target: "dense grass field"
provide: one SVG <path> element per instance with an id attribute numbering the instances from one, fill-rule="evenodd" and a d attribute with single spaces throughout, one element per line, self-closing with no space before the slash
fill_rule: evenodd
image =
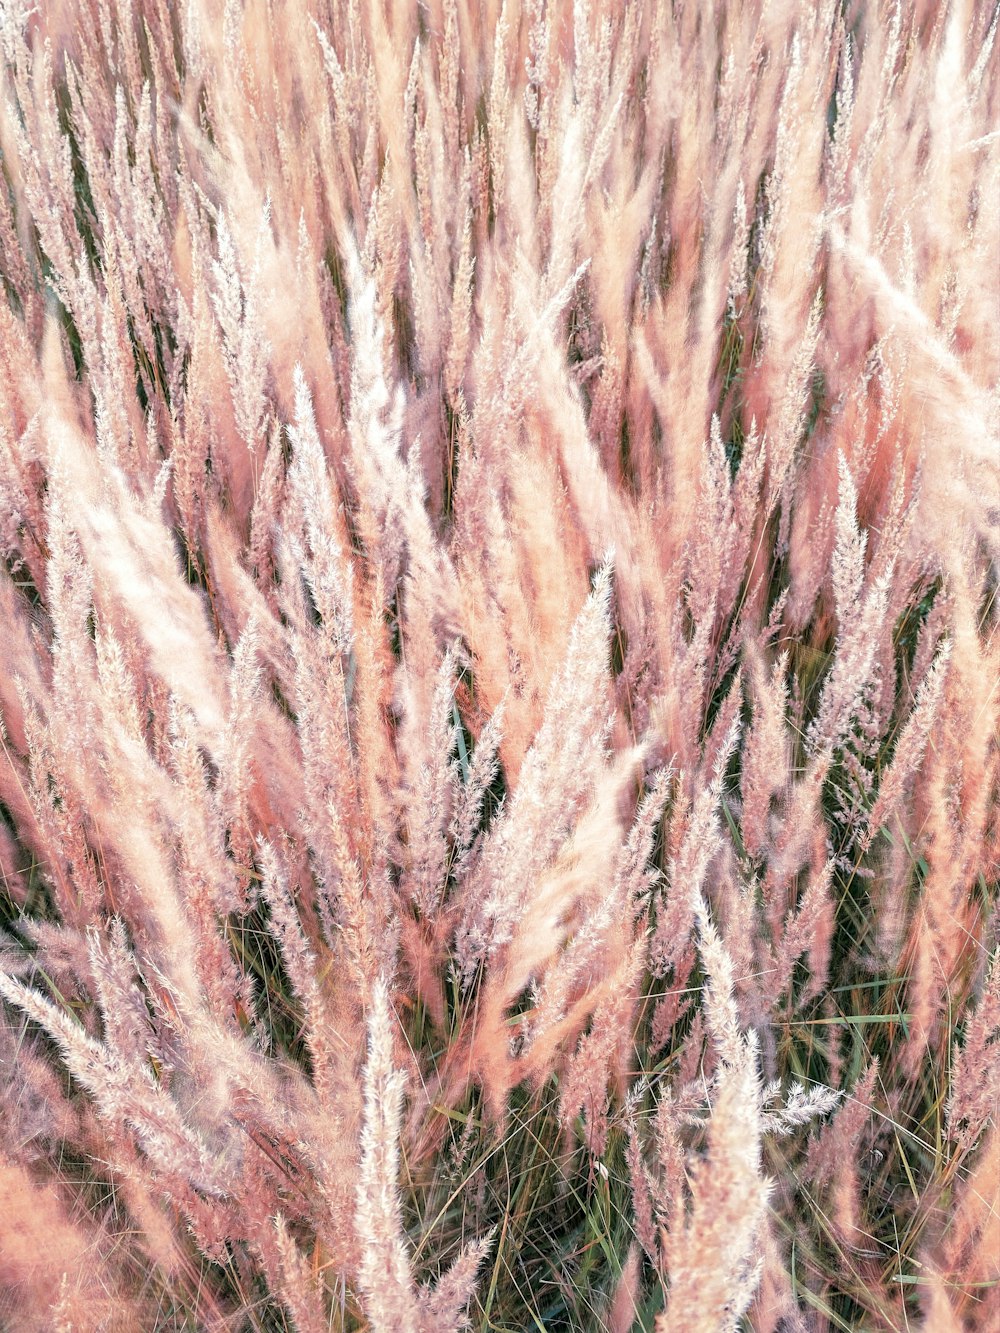
<path id="1" fill-rule="evenodd" d="M 361 1333 L 995 1332 L 1000 1326 L 1000 433 L 1000 54 L 991 0 L 0 0 L 0 1327 L 8 1333 Z"/>

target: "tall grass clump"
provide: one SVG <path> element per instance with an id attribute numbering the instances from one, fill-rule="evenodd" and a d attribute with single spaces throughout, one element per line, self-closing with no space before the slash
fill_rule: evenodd
<path id="1" fill-rule="evenodd" d="M 1000 692 L 1000 57 L 994 0 L 0 0 L 0 1327 L 12 1333 L 169 1330 L 426 1333 L 996 1330 L 1000 1321 Z"/>

